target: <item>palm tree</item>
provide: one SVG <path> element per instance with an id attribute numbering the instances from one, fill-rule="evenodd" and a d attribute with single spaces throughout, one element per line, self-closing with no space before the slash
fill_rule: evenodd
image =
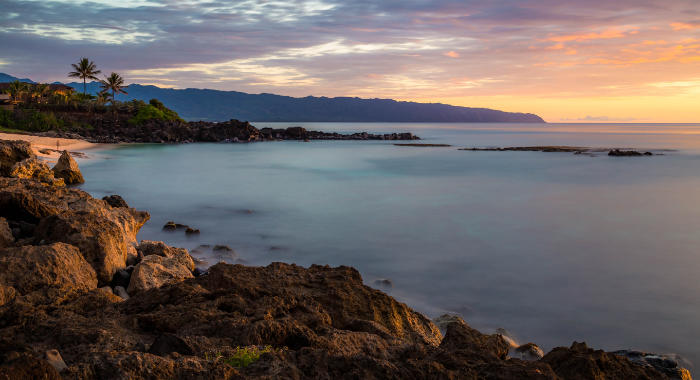
<path id="1" fill-rule="evenodd" d="M 83 79 L 84 85 L 84 94 L 86 94 L 86 79 L 98 80 L 97 74 L 101 73 L 101 71 L 97 69 L 95 64 L 87 58 L 83 57 L 77 64 L 71 64 L 74 70 L 67 75 L 70 77 L 75 77 Z"/>
<path id="2" fill-rule="evenodd" d="M 111 91 L 112 103 L 114 103 L 115 99 L 115 95 L 120 94 L 127 94 L 127 92 L 123 90 L 124 86 L 124 80 L 119 74 L 112 72 L 110 76 L 101 81 L 101 86 L 103 91 L 107 92 Z"/>
<path id="3" fill-rule="evenodd" d="M 12 82 L 11 82 L 8 89 L 8 93 L 9 93 L 14 102 L 18 102 L 18 100 L 22 98 L 23 93 L 27 90 L 28 86 L 27 83 L 21 82 L 17 80 L 16 80 Z"/>
<path id="4" fill-rule="evenodd" d="M 50 85 L 46 83 L 37 84 L 35 89 L 39 99 L 39 102 L 43 102 L 50 94 L 51 92 Z"/>

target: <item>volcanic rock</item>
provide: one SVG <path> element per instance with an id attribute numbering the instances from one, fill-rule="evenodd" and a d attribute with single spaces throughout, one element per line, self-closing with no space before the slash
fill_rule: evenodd
<path id="1" fill-rule="evenodd" d="M 62 178 L 65 182 L 68 185 L 84 183 L 85 182 L 81 172 L 80 171 L 77 163 L 70 155 L 67 151 L 63 151 L 56 164 L 53 168 L 54 176 L 58 178 Z"/>
<path id="2" fill-rule="evenodd" d="M 130 208 L 129 207 L 126 201 L 120 196 L 115 194 L 115 195 L 106 196 L 102 198 L 105 201 L 112 207 L 118 208 L 119 207 L 126 208 Z"/>

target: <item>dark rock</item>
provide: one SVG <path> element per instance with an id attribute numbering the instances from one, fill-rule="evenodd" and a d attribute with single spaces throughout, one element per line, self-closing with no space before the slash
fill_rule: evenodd
<path id="1" fill-rule="evenodd" d="M 212 250 L 215 252 L 234 252 L 234 250 L 228 246 L 226 245 L 215 245 Z"/>
<path id="2" fill-rule="evenodd" d="M 198 229 L 194 229 L 190 227 L 187 227 L 186 232 L 185 230 L 186 235 L 199 234 L 200 234 L 200 230 Z"/>
<path id="3" fill-rule="evenodd" d="M 192 349 L 185 341 L 173 334 L 165 333 L 158 336 L 154 342 L 149 348 L 148 353 L 160 356 L 165 356 L 175 352 L 184 355 L 193 355 L 194 353 Z"/>
<path id="4" fill-rule="evenodd" d="M 512 350 L 510 355 L 519 359 L 528 361 L 537 360 L 541 359 L 544 355 L 544 354 L 540 347 L 533 343 L 527 343 L 517 347 Z"/>
<path id="5" fill-rule="evenodd" d="M 637 351 L 627 350 L 621 350 L 610 353 L 625 357 L 634 363 L 648 368 L 652 368 L 672 379 L 683 380 L 691 380 L 692 377 L 689 371 L 680 365 L 680 358 L 674 355 L 661 355 Z"/>
<path id="6" fill-rule="evenodd" d="M 393 283 L 391 280 L 387 279 L 378 279 L 374 281 L 374 283 L 375 285 L 386 288 L 391 288 L 393 287 Z"/>
<path id="7" fill-rule="evenodd" d="M 625 157 L 634 156 L 642 156 L 643 154 L 637 151 L 631 150 L 624 150 L 614 149 L 609 151 L 608 156 L 621 156 Z"/>
<path id="8" fill-rule="evenodd" d="M 101 198 L 105 201 L 112 207 L 119 208 L 117 207 L 129 208 L 129 207 L 126 201 L 120 196 L 115 194 L 116 195 L 111 195 Z"/>
<path id="9" fill-rule="evenodd" d="M 0 249 L 7 247 L 13 244 L 15 239 L 13 232 L 8 223 L 6 219 L 0 216 Z"/>
<path id="10" fill-rule="evenodd" d="M 193 274 L 196 278 L 197 277 L 207 274 L 207 270 L 198 267 L 197 266 L 193 272 Z"/>
<path id="11" fill-rule="evenodd" d="M 110 281 L 110 286 L 113 288 L 120 286 L 125 288 L 128 287 L 131 275 L 127 270 L 123 269 L 116 272 L 113 277 L 111 283 Z"/>
<path id="12" fill-rule="evenodd" d="M 653 368 L 637 365 L 625 357 L 588 348 L 585 343 L 574 342 L 570 348 L 560 347 L 554 349 L 543 357 L 541 361 L 550 365 L 556 374 L 562 378 L 567 379 L 665 379 L 669 378 Z"/>

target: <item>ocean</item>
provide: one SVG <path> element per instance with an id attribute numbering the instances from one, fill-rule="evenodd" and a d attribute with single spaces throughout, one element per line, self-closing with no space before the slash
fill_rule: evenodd
<path id="1" fill-rule="evenodd" d="M 629 349 L 681 355 L 691 363 L 700 363 L 700 280 L 700 125 L 637 124 L 252 123 L 258 127 L 302 126 L 312 130 L 379 133 L 410 131 L 423 138 L 423 143 L 449 144 L 453 147 L 420 148 L 394 146 L 391 141 L 351 141 L 273 142 L 242 144 L 129 145 L 90 153 L 94 159 L 79 161 L 87 183 L 81 187 L 96 197 L 119 193 L 132 207 L 149 211 L 152 217 L 140 233 L 140 239 L 159 240 L 193 250 L 193 255 L 213 264 L 219 260 L 250 265 L 265 265 L 277 260 L 307 266 L 311 264 L 348 265 L 359 269 L 366 284 L 384 291 L 431 318 L 450 312 L 461 315 L 471 326 L 488 333 L 504 327 L 519 343 L 534 342 L 546 350 L 580 341 L 605 350 Z M 567 153 L 462 151 L 456 148 L 521 146 L 560 145 L 649 150 L 660 155 L 649 157 L 608 157 L 605 151 L 592 156 Z M 161 230 L 169 219 L 201 230 L 199 236 Z M 199 245 L 229 245 L 236 254 L 214 252 Z"/>

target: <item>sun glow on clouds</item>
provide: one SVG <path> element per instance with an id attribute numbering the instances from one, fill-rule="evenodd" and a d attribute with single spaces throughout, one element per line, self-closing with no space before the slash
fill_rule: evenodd
<path id="1" fill-rule="evenodd" d="M 433 101 L 538 113 L 549 121 L 585 119 L 585 115 L 606 115 L 607 120 L 700 121 L 697 104 L 700 73 L 700 14 L 696 0 L 668 0 L 657 3 L 634 0 L 566 2 L 536 0 L 472 1 L 435 0 L 430 2 L 311 0 L 250 0 L 230 1 L 208 0 L 4 0 L 0 18 L 0 64 L 5 72 L 42 81 L 64 80 L 68 60 L 88 54 L 104 69 L 119 71 L 130 81 L 168 87 L 196 87 L 294 95 L 388 97 L 406 100 Z"/>

